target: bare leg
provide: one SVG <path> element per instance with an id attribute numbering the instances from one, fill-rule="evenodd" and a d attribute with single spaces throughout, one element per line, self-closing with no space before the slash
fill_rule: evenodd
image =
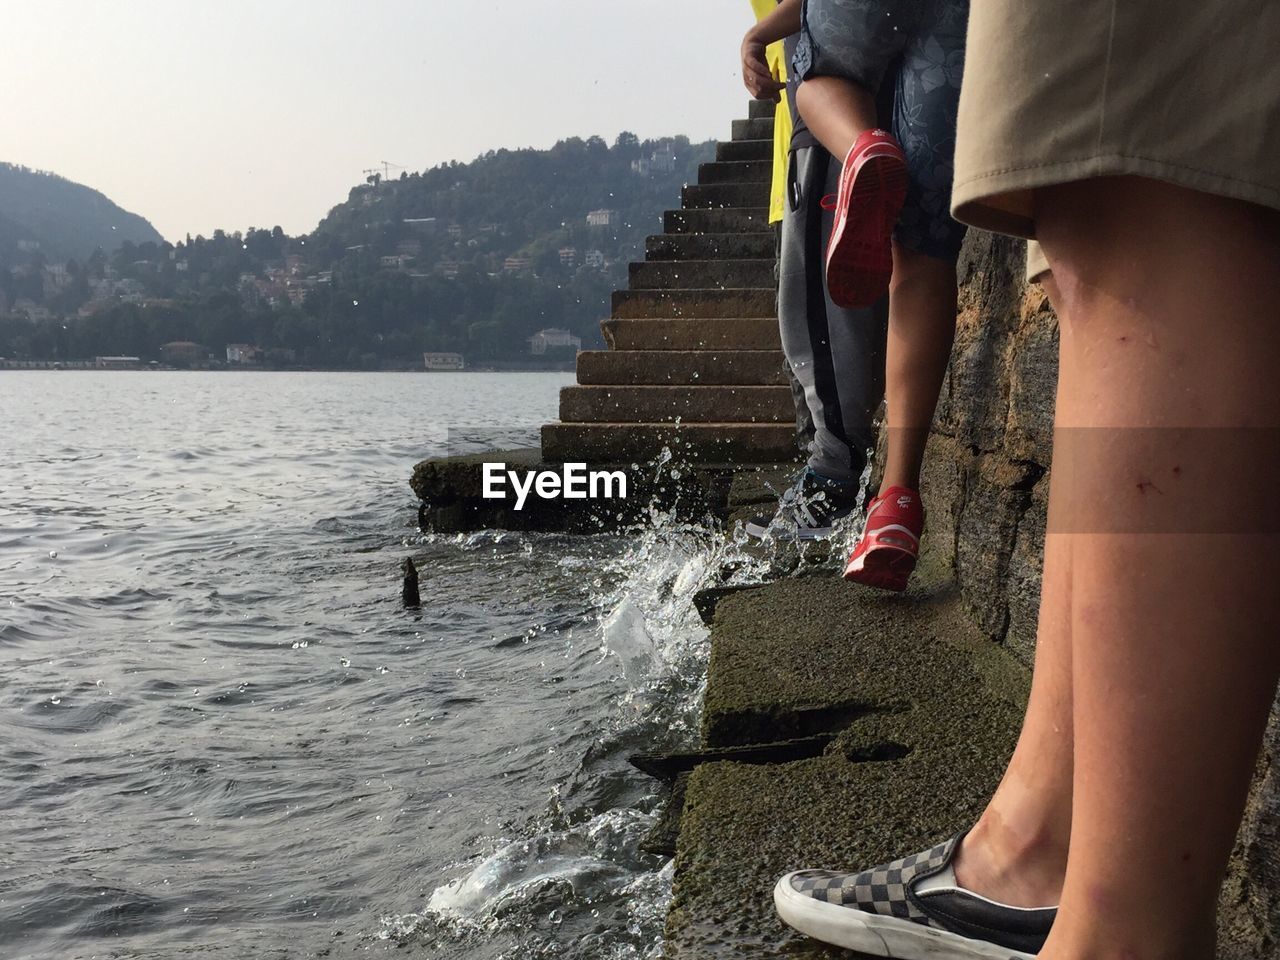
<path id="1" fill-rule="evenodd" d="M 901 486 L 918 490 L 925 447 L 955 334 L 957 287 L 955 266 L 952 262 L 907 250 L 894 243 L 894 267 L 890 290 L 890 309 L 886 361 L 886 391 L 888 440 L 882 487 Z"/>
<path id="2" fill-rule="evenodd" d="M 862 87 L 849 81 L 834 77 L 814 77 L 801 83 L 797 91 L 797 108 L 813 134 L 838 161 L 844 161 L 858 136 L 878 125 L 874 98 Z"/>
<path id="3" fill-rule="evenodd" d="M 1059 531 L 1067 527 L 1063 492 L 1072 473 L 1069 444 L 1054 452 L 1035 666 L 1027 712 L 1017 746 L 1004 777 L 988 807 L 961 846 L 955 864 L 958 882 L 965 888 L 1012 906 L 1041 907 L 1059 903 L 1071 832 L 1073 751 L 1072 718 L 1072 537 Z M 1079 362 L 1069 325 L 1062 321 L 1062 299 L 1050 275 L 1042 281 L 1061 322 L 1060 356 L 1055 425 L 1070 430 L 1078 416 L 1072 405 L 1078 392 Z"/>
<path id="4" fill-rule="evenodd" d="M 1054 469 L 1054 484 L 1068 483 L 1061 519 L 1072 542 L 1071 651 L 1074 750 L 1072 835 L 1059 918 L 1041 956 L 1045 960 L 1203 960 L 1214 955 L 1214 908 L 1280 668 L 1279 536 L 1267 503 L 1280 481 L 1274 446 L 1280 415 L 1274 372 L 1279 369 L 1280 231 L 1275 216 L 1251 206 L 1147 180 L 1113 177 L 1044 190 L 1036 225 L 1064 299 L 1064 319 L 1081 361 L 1069 387 L 1081 429 L 1073 430 L 1070 477 Z"/>
<path id="5" fill-rule="evenodd" d="M 903 249 L 895 243 L 893 249 L 893 273 L 890 289 L 890 319 L 887 350 L 886 391 L 889 437 L 883 487 L 902 486 L 917 490 L 924 450 L 954 337 L 956 297 L 955 266 L 948 261 Z M 865 89 L 849 81 L 832 77 L 814 77 L 800 84 L 796 103 L 811 131 L 831 154 L 842 161 L 859 135 L 876 126 L 875 100 Z"/>

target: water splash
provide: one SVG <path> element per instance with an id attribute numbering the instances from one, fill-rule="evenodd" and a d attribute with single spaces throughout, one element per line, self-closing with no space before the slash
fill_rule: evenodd
<path id="1" fill-rule="evenodd" d="M 625 549 L 607 556 L 583 559 L 581 546 L 561 560 L 591 581 L 590 629 L 575 631 L 565 659 L 577 662 L 585 655 L 605 672 L 614 688 L 604 717 L 592 717 L 597 732 L 576 769 L 556 785 L 545 811 L 499 835 L 474 838 L 475 854 L 451 866 L 426 899 L 421 912 L 383 917 L 379 938 L 401 944 L 430 944 L 468 956 L 560 960 L 658 960 L 671 883 L 672 863 L 638 851 L 642 840 L 654 825 L 663 802 L 662 790 L 630 769 L 625 759 L 632 752 L 687 748 L 695 743 L 709 648 L 708 632 L 695 608 L 694 597 L 708 587 L 747 585 L 773 580 L 807 564 L 828 564 L 856 534 L 860 518 L 855 514 L 818 550 L 793 544 L 750 539 L 739 524 L 726 533 L 707 522 L 682 520 L 679 499 L 663 508 L 651 504 L 642 521 L 627 531 Z M 665 448 L 655 461 L 632 469 L 653 471 L 654 487 L 679 491 L 688 459 Z M 452 538 L 462 550 L 519 549 L 523 535 L 488 532 Z M 537 631 L 499 642 L 526 645 Z"/>
<path id="2" fill-rule="evenodd" d="M 400 943 L 449 943 L 469 954 L 527 958 L 649 960 L 659 956 L 672 870 L 670 862 L 638 850 L 663 804 L 662 789 L 629 768 L 625 757 L 640 750 L 677 749 L 695 743 L 709 645 L 707 632 L 692 602 L 698 591 L 723 581 L 726 568 L 744 569 L 737 542 L 703 524 L 678 520 L 676 511 L 653 508 L 643 524 L 632 530 L 626 548 L 596 565 L 592 582 L 592 628 L 577 642 L 593 646 L 595 664 L 602 665 L 615 687 L 610 709 L 576 771 L 557 786 L 545 812 L 509 835 L 476 839 L 481 853 L 455 866 L 427 898 L 421 913 L 383 917 L 379 938 Z M 669 449 L 650 466 L 661 476 L 676 469 Z M 495 533 L 461 538 L 472 549 L 495 542 Z"/>

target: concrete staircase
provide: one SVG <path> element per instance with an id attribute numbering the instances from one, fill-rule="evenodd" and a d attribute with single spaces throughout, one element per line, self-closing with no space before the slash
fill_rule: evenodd
<path id="1" fill-rule="evenodd" d="M 684 458 L 709 463 L 751 463 L 787 461 L 796 457 L 794 404 L 784 371 L 776 314 L 775 241 L 768 217 L 772 157 L 773 103 L 752 103 L 749 119 L 734 121 L 731 140 L 717 144 L 716 161 L 701 165 L 697 184 L 684 187 L 681 209 L 664 214 L 664 233 L 647 239 L 645 261 L 630 264 L 628 290 L 614 292 L 611 317 L 601 323 L 608 350 L 579 353 L 576 384 L 561 391 L 560 421 L 542 427 L 542 450 L 545 461 L 617 462 L 653 459 L 666 447 Z"/>

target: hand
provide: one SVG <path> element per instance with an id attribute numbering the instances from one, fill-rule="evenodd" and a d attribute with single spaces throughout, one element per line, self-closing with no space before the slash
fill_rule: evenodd
<path id="1" fill-rule="evenodd" d="M 766 44 L 753 39 L 752 35 L 748 34 L 741 47 L 742 70 L 744 84 L 754 99 L 778 102 L 782 91 L 786 90 L 786 84 L 775 79 L 768 65 L 766 55 Z"/>

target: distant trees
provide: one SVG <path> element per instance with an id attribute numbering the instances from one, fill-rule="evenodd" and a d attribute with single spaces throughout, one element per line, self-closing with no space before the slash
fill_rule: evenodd
<path id="1" fill-rule="evenodd" d="M 601 137 L 570 138 L 546 150 L 494 150 L 467 164 L 454 162 L 386 181 L 375 173 L 306 236 L 290 237 L 279 227 L 183 238 L 176 246 L 151 238 L 125 241 L 112 252 L 93 251 L 81 264 L 67 264 L 65 284 L 56 296 L 46 297 L 40 269 L 0 245 L 0 292 L 11 304 L 24 297 L 55 312 L 51 320 L 0 316 L 0 356 L 72 359 L 120 353 L 158 360 L 160 345 L 175 340 L 194 340 L 220 353 L 225 343 L 248 342 L 310 366 L 358 367 L 419 363 L 422 351 L 459 351 L 478 363 L 527 355 L 527 339 L 544 327 L 566 327 L 589 343 L 599 342 L 598 321 L 607 314 L 609 291 L 624 284 L 626 262 L 642 255 L 644 236 L 659 231 L 661 211 L 678 204 L 680 186 L 695 179 L 698 163 L 711 157 L 711 144 L 692 145 L 685 137 L 646 142 L 625 131 L 609 146 Z M 669 148 L 676 156 L 675 169 L 633 170 L 633 161 Z M 587 227 L 586 213 L 603 207 L 618 212 L 616 227 Z"/>

